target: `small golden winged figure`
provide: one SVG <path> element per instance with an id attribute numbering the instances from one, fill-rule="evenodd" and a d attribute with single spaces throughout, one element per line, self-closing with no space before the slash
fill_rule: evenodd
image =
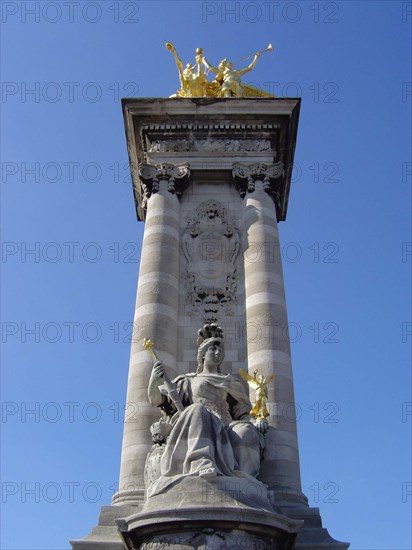
<path id="1" fill-rule="evenodd" d="M 255 402 L 250 412 L 250 414 L 259 420 L 263 420 L 270 415 L 267 407 L 268 393 L 268 388 L 269 384 L 275 377 L 275 375 L 270 375 L 267 379 L 262 375 L 257 376 L 259 370 L 255 369 L 252 376 L 242 369 L 240 369 L 240 375 L 250 386 L 256 390 L 256 395 Z"/>

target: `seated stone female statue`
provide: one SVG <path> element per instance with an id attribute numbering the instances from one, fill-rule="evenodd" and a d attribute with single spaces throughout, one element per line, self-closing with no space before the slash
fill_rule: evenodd
<path id="1" fill-rule="evenodd" d="M 268 425 L 264 422 L 252 423 L 253 419 L 250 415 L 251 405 L 247 392 L 241 380 L 229 374 L 222 374 L 220 367 L 224 357 L 224 347 L 221 329 L 215 325 L 207 325 L 199 331 L 198 346 L 198 365 L 197 372 L 179 376 L 173 380 L 184 408 L 178 413 L 162 381 L 165 366 L 159 361 L 155 362 L 149 384 L 148 394 L 151 404 L 162 408 L 166 415 L 171 417 L 172 430 L 166 442 L 160 464 L 160 473 L 163 478 L 173 478 L 177 480 L 182 476 L 200 476 L 204 477 L 258 475 L 260 461 L 260 440 Z"/>

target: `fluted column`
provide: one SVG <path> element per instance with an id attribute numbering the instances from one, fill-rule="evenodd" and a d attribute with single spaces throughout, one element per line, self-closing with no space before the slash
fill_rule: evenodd
<path id="1" fill-rule="evenodd" d="M 248 364 L 250 375 L 256 369 L 267 377 L 275 373 L 275 379 L 269 386 L 269 399 L 268 406 L 270 413 L 265 453 L 259 478 L 275 492 L 276 504 L 285 506 L 306 504 L 307 500 L 301 491 L 300 471 L 296 424 L 291 412 L 295 405 L 291 360 L 290 345 L 287 336 L 287 314 L 275 202 L 277 198 L 276 180 L 283 175 L 283 167 L 281 163 L 268 165 L 257 163 L 248 165 L 235 163 L 233 167 L 234 180 L 244 198 L 243 229 L 243 251 L 244 255 Z"/>
<path id="2" fill-rule="evenodd" d="M 141 164 L 139 168 L 139 176 L 142 184 L 147 211 L 143 241 L 134 320 L 133 342 L 131 348 L 119 485 L 119 491 L 113 498 L 113 504 L 133 503 L 140 504 L 144 501 L 144 467 L 146 456 L 151 447 L 150 425 L 158 418 L 158 411 L 148 403 L 147 389 L 152 367 L 152 359 L 142 346 L 144 338 L 149 338 L 154 342 L 156 350 L 170 369 L 169 373 L 172 378 L 176 374 L 178 305 L 179 285 L 179 213 L 180 207 L 178 197 L 183 182 L 187 181 L 189 174 L 188 165 L 159 164 L 155 165 Z"/>

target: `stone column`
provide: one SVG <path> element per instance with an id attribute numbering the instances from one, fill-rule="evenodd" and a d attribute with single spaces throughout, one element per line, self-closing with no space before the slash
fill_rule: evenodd
<path id="1" fill-rule="evenodd" d="M 276 205 L 277 193 L 276 180 L 283 175 L 283 163 L 267 164 L 256 163 L 248 165 L 235 163 L 233 167 L 234 180 L 244 198 L 243 229 L 243 243 L 245 282 L 248 361 L 248 368 L 251 375 L 255 369 L 267 377 L 275 373 L 275 380 L 269 384 L 269 397 L 268 406 L 270 413 L 269 421 L 270 427 L 267 436 L 265 453 L 259 478 L 274 491 L 276 505 L 283 506 L 307 505 L 307 500 L 301 491 L 300 471 L 296 424 L 294 416 L 295 406 L 292 373 L 290 345 L 287 332 L 288 325 L 280 247 L 277 224 Z"/>
<path id="2" fill-rule="evenodd" d="M 169 375 L 173 378 L 176 374 L 176 364 L 178 337 L 177 323 L 178 319 L 179 273 L 179 213 L 180 207 L 178 196 L 182 189 L 177 188 L 177 184 L 186 182 L 189 175 L 188 163 L 177 165 L 163 163 L 156 165 L 140 164 L 139 175 L 144 192 L 144 199 L 147 209 L 139 275 L 130 360 L 120 472 L 119 491 L 113 498 L 113 504 L 142 504 L 144 500 L 144 467 L 146 456 L 151 447 L 150 425 L 158 418 L 158 411 L 148 403 L 147 390 L 153 361 L 147 351 L 143 349 L 143 338 L 150 338 L 154 343 L 155 348 L 169 369 Z"/>

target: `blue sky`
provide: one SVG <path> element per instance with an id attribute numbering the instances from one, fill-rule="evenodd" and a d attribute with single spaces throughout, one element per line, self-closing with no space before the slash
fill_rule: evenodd
<path id="1" fill-rule="evenodd" d="M 3 550 L 67 549 L 69 539 L 82 537 L 96 524 L 100 507 L 110 503 L 118 479 L 128 360 L 143 224 L 136 222 L 119 97 L 167 97 L 178 88 L 177 70 L 164 42 L 171 41 L 185 62 L 193 59 L 196 47 L 203 47 L 209 60 L 239 59 L 274 43 L 275 53 L 264 53 L 248 81 L 280 96 L 303 96 L 297 147 L 287 221 L 280 224 L 293 357 L 303 489 L 313 507 L 319 505 L 325 526 L 336 539 L 351 541 L 353 550 L 405 550 L 411 548 L 411 414 L 410 346 L 412 338 L 410 299 L 411 238 L 410 227 L 411 182 L 410 131 L 412 92 L 410 65 L 411 2 L 87 2 L 2 2 L 1 48 L 2 228 L 2 546 Z"/>

